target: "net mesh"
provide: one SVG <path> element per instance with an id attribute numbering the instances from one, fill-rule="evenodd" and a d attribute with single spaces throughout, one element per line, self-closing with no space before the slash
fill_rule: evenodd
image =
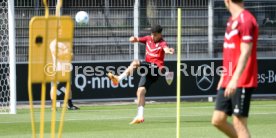
<path id="1" fill-rule="evenodd" d="M 0 46 L 0 113 L 8 113 L 9 111 L 9 99 L 10 95 L 9 82 L 9 48 L 8 25 L 8 0 L 1 0 L 0 3 L 0 36 L 1 34 L 0 41 L 1 45 Z"/>

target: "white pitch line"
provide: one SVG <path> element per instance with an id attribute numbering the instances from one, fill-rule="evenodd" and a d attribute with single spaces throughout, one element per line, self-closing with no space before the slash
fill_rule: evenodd
<path id="1" fill-rule="evenodd" d="M 106 109 L 92 110 L 94 109 L 88 110 L 80 110 L 80 112 L 103 112 L 118 111 L 127 111 L 138 110 L 135 108 L 131 108 L 133 109 Z M 261 108 L 265 107 L 270 108 L 276 108 L 276 105 L 274 104 L 270 104 L 272 105 L 251 105 L 251 111 L 254 108 Z M 185 109 L 184 110 L 188 108 L 189 109 L 205 109 L 214 108 L 214 106 L 202 106 L 198 107 L 181 107 L 181 109 Z M 169 108 L 145 108 L 145 110 L 156 110 L 154 109 L 159 110 L 172 109 L 176 109 L 176 107 L 171 107 Z M 40 113 L 40 111 L 35 111 L 35 113 Z M 72 113 L 80 113 L 78 112 L 69 112 Z M 61 111 L 61 108 L 57 108 L 60 109 Z"/>
<path id="2" fill-rule="evenodd" d="M 116 120 L 129 119 L 133 119 L 133 117 L 115 117 L 113 118 L 99 118 L 87 119 L 73 118 L 69 119 L 65 119 L 65 121 L 87 121 L 104 120 Z M 190 115 L 181 115 L 181 117 L 195 117 L 206 116 L 210 116 L 213 114 L 192 114 Z M 12 121 L 14 122 L 0 122 L 0 124 L 6 124 L 23 123 L 30 123 L 30 121 L 16 121 L 18 122 Z M 271 115 L 276 114 L 276 112 L 269 112 L 265 113 L 250 113 L 250 115 Z M 177 116 L 173 115 L 175 116 L 147 116 L 147 118 L 174 118 Z M 49 122 L 52 120 L 45 120 L 45 122 Z M 56 120 L 59 121 L 61 120 Z"/>

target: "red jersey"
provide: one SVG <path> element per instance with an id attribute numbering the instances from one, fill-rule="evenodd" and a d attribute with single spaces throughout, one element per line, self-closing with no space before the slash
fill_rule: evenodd
<path id="1" fill-rule="evenodd" d="M 251 43 L 252 41 L 252 49 L 251 54 L 249 57 L 244 70 L 241 75 L 238 81 L 237 87 L 246 87 L 244 88 L 253 87 L 257 87 L 257 58 L 256 51 L 258 35 L 258 25 L 255 18 L 249 11 L 245 10 L 244 9 L 236 19 L 233 19 L 230 17 L 227 23 L 226 33 L 225 34 L 223 48 L 223 65 L 226 70 L 224 74 L 225 75 L 223 79 L 222 86 L 223 88 L 227 87 L 228 84 L 235 72 L 241 52 L 240 49 L 241 43 Z"/>
<path id="2" fill-rule="evenodd" d="M 163 49 L 167 47 L 167 43 L 166 41 L 162 39 L 158 42 L 155 43 L 152 37 L 150 36 L 147 36 L 143 37 L 139 37 L 139 42 L 146 44 L 146 52 L 145 61 L 148 62 L 156 64 L 159 68 L 163 66 L 164 66 L 164 59 L 165 53 Z"/>

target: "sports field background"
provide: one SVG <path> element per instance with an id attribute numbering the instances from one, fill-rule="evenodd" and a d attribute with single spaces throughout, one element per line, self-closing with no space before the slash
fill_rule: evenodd
<path id="1" fill-rule="evenodd" d="M 133 125 L 128 124 L 136 114 L 136 104 L 120 105 L 100 105 L 81 106 L 81 110 L 75 111 L 67 111 L 66 113 L 65 124 L 63 134 L 63 138 L 174 138 L 176 130 L 175 128 L 176 124 L 176 107 L 174 102 L 166 103 L 156 103 L 158 102 L 146 105 L 145 112 L 145 121 L 143 124 Z M 214 107 L 214 103 L 200 102 L 182 102 L 181 107 L 181 138 L 220 138 L 225 137 L 222 133 L 215 129 L 210 123 L 212 113 Z M 272 138 L 276 136 L 276 101 L 253 101 L 251 105 L 251 110 L 248 124 L 253 138 Z M 18 113 L 15 115 L 1 115 L 0 122 L 0 138 L 31 138 L 31 132 L 30 115 L 28 109 L 18 109 Z M 50 122 L 51 112 L 50 108 L 46 108 L 46 119 L 45 128 L 46 132 L 45 137 L 50 137 Z M 39 109 L 35 110 L 36 120 L 38 123 L 39 117 Z M 59 109 L 57 113 L 59 117 L 61 110 Z M 37 126 L 37 133 L 39 129 Z"/>

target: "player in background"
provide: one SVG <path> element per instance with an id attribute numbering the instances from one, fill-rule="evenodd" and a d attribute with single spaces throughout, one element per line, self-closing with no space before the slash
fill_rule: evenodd
<path id="1" fill-rule="evenodd" d="M 52 57 L 53 63 L 53 69 L 56 71 L 63 71 L 67 68 L 65 68 L 68 63 L 68 61 L 66 61 L 68 58 L 68 56 L 72 57 L 73 53 L 69 49 L 69 44 L 68 44 L 65 42 L 58 42 L 58 44 L 56 44 L 57 40 L 55 39 L 50 42 L 50 49 Z M 71 89 L 69 95 L 68 99 L 67 108 L 69 110 L 79 110 L 79 108 L 73 104 L 72 99 L 72 91 Z M 61 10 L 60 12 L 62 5 L 62 1 L 58 0 L 56 0 L 56 10 L 55 12 L 56 16 L 61 16 Z M 53 99 L 54 95 L 53 90 L 54 92 L 54 86 L 51 82 L 51 86 L 50 95 L 52 103 L 53 103 Z M 62 35 L 62 30 L 58 29 L 58 34 L 60 38 Z M 62 87 L 62 83 L 57 82 L 57 90 L 61 85 Z M 58 52 L 56 55 L 56 48 L 57 50 L 58 48 Z M 58 57 L 55 56 L 57 55 Z M 57 45 L 57 48 L 56 47 Z"/>
<path id="2" fill-rule="evenodd" d="M 72 56 L 72 52 L 67 48 L 69 48 L 68 44 L 67 44 L 63 42 L 58 42 L 57 48 L 58 46 L 58 53 L 57 55 L 58 57 L 56 61 L 56 39 L 54 39 L 50 44 L 50 49 L 53 61 L 53 67 L 55 71 L 64 71 L 67 63 L 68 56 Z M 68 102 L 68 110 L 76 110 L 80 109 L 78 107 L 73 105 L 72 98 L 72 91 L 70 90 Z M 54 95 L 53 93 L 54 89 L 54 85 L 52 83 L 51 86 L 52 84 L 50 94 L 51 100 L 52 100 Z M 58 82 L 57 85 L 57 89 L 62 84 Z M 60 31 L 59 33 L 61 33 Z"/>
<path id="3" fill-rule="evenodd" d="M 145 70 L 146 75 L 142 75 L 139 82 L 137 93 L 137 100 L 138 110 L 137 115 L 130 124 L 136 124 L 144 122 L 144 117 L 143 117 L 145 102 L 145 95 L 146 93 L 149 89 L 151 85 L 157 81 L 160 76 L 159 71 L 162 71 L 162 69 L 164 65 L 164 59 L 165 53 L 168 54 L 172 54 L 174 53 L 174 49 L 167 46 L 167 42 L 163 39 L 162 34 L 162 27 L 159 25 L 154 25 L 151 29 L 151 34 L 150 36 L 138 37 L 130 37 L 129 40 L 132 43 L 138 42 L 142 43 L 146 45 L 146 50 L 145 61 L 133 60 L 129 67 L 120 75 L 118 76 L 108 72 L 107 76 L 112 80 L 113 84 L 119 85 L 117 84 L 123 79 L 130 75 L 133 75 L 133 73 L 137 68 L 141 67 L 145 67 L 146 71 Z"/>
<path id="4" fill-rule="evenodd" d="M 224 0 L 226 6 L 232 16 L 228 19 L 226 31 L 224 39 L 223 50 L 223 65 L 225 69 L 222 74 L 216 90 L 218 90 L 215 109 L 212 119 L 212 124 L 228 136 L 232 138 L 250 138 L 250 133 L 247 126 L 247 122 L 249 111 L 252 91 L 257 87 L 257 56 L 256 51 L 258 35 L 258 25 L 254 16 L 248 11 L 244 7 L 243 0 Z M 233 124 L 227 122 L 227 116 L 230 116 L 233 115 Z"/>

